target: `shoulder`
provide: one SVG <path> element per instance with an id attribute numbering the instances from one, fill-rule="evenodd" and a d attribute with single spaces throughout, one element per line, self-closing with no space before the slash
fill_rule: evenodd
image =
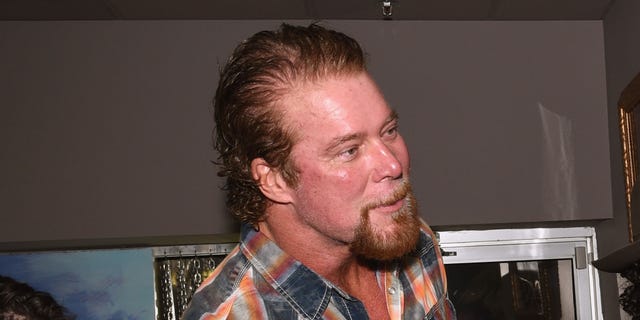
<path id="1" fill-rule="evenodd" d="M 183 315 L 182 320 L 203 319 L 269 319 L 268 314 L 265 309 L 261 294 L 254 284 L 250 276 L 241 277 L 239 284 L 232 291 L 226 291 L 227 295 L 218 295 L 215 286 L 216 282 L 212 282 L 213 286 L 208 286 L 194 295 L 190 305 Z"/>
<path id="2" fill-rule="evenodd" d="M 438 283 L 446 291 L 446 278 L 442 256 L 436 235 L 426 223 L 422 222 L 420 238 L 412 259 L 409 259 L 405 267 L 409 269 L 411 274 L 417 275 L 425 281 Z"/>
<path id="3" fill-rule="evenodd" d="M 422 317 L 426 311 L 428 316 L 423 319 L 455 319 L 455 314 L 447 293 L 447 285 L 445 269 L 440 249 L 436 235 L 426 223 L 422 222 L 419 242 L 414 255 L 407 262 L 403 267 L 403 281 L 405 285 L 405 290 L 411 291 L 416 300 L 414 307 L 420 304 L 420 311 L 415 311 Z M 407 310 L 411 309 L 411 303 L 407 301 Z"/>
<path id="4" fill-rule="evenodd" d="M 209 319 L 274 319 L 295 318 L 295 313 L 284 298 L 255 270 L 248 259 L 238 250 L 234 250 L 215 270 L 203 283 L 193 296 L 189 306 L 182 315 L 182 320 Z"/>
<path id="5" fill-rule="evenodd" d="M 437 260 L 440 254 L 436 235 L 428 225 L 421 219 L 421 227 L 420 225 L 421 232 L 417 248 L 416 249 L 417 253 L 420 257 L 424 257 L 429 256 Z"/>
<path id="6" fill-rule="evenodd" d="M 227 317 L 224 315 L 239 297 L 246 295 L 250 295 L 254 289 L 251 268 L 249 263 L 245 256 L 240 253 L 236 248 L 219 264 L 211 275 L 206 279 L 196 291 L 183 315 L 182 319 L 188 320 L 195 319 L 223 319 Z"/>

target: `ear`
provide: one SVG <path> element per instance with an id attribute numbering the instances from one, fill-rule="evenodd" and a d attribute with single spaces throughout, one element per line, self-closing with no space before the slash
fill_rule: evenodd
<path id="1" fill-rule="evenodd" d="M 253 179 L 257 182 L 262 193 L 269 199 L 274 202 L 283 204 L 292 202 L 291 189 L 285 181 L 280 171 L 274 168 L 262 158 L 254 158 L 251 163 L 251 171 Z"/>

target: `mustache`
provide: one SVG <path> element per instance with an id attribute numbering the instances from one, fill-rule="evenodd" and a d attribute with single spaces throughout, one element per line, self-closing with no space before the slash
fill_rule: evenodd
<path id="1" fill-rule="evenodd" d="M 397 188 L 395 188 L 393 192 L 388 196 L 373 202 L 366 204 L 363 209 L 365 212 L 378 207 L 391 205 L 401 200 L 406 198 L 411 191 L 411 185 L 408 180 L 404 179 L 401 183 Z"/>

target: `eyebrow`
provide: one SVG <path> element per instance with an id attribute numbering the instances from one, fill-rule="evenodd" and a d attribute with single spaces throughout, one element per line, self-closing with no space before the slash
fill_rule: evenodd
<path id="1" fill-rule="evenodd" d="M 354 133 L 343 136 L 339 136 L 331 140 L 328 146 L 325 150 L 330 152 L 337 148 L 341 145 L 347 142 L 356 140 L 364 138 L 364 133 Z M 390 114 L 384 122 L 382 128 L 393 122 L 398 120 L 399 118 L 397 111 L 392 109 Z"/>
<path id="2" fill-rule="evenodd" d="M 393 110 L 392 108 L 391 113 L 384 123 L 384 127 L 385 126 L 392 122 L 397 121 L 399 120 L 399 116 L 398 112 L 394 109 Z"/>

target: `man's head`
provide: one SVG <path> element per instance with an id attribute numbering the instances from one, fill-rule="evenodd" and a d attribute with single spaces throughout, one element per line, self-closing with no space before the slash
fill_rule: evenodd
<path id="1" fill-rule="evenodd" d="M 219 175 L 227 178 L 226 187 L 228 193 L 227 204 L 232 213 L 241 221 L 256 226 L 262 219 L 269 202 L 260 190 L 258 184 L 252 177 L 250 166 L 253 159 L 260 157 L 279 170 L 290 185 L 295 186 L 297 182 L 297 173 L 289 156 L 296 139 L 296 133 L 282 123 L 283 111 L 277 107 L 282 99 L 296 90 L 300 85 L 339 75 L 357 74 L 365 71 L 364 54 L 357 42 L 346 35 L 314 25 L 303 27 L 283 24 L 277 31 L 262 31 L 246 40 L 237 47 L 222 71 L 214 102 L 215 132 L 215 145 L 218 152 L 221 168 Z"/>
<path id="2" fill-rule="evenodd" d="M 233 213 L 243 221 L 257 225 L 263 221 L 268 233 L 297 234 L 291 241 L 304 241 L 322 250 L 348 246 L 352 253 L 365 259 L 388 260 L 400 257 L 414 248 L 419 235 L 420 222 L 408 179 L 409 157 L 405 143 L 398 131 L 398 116 L 387 104 L 381 92 L 365 68 L 363 53 L 356 41 L 342 34 L 313 25 L 307 28 L 283 25 L 277 32 L 259 32 L 239 46 L 223 71 L 215 102 L 216 146 L 221 156 L 223 167 L 219 174 L 227 177 L 228 204 Z"/>
<path id="3" fill-rule="evenodd" d="M 282 121 L 296 133 L 296 142 L 291 149 L 290 158 L 298 172 L 296 184 L 293 188 L 278 182 L 278 173 L 273 174 L 269 167 L 261 165 L 254 167 L 255 177 L 261 181 L 261 190 L 278 204 L 279 210 L 270 210 L 268 220 L 268 228 L 281 228 L 281 224 L 296 227 L 286 230 L 305 235 L 295 240 L 314 244 L 322 250 L 348 246 L 353 254 L 366 259 L 379 260 L 389 260 L 400 257 L 414 248 L 418 239 L 420 223 L 408 178 L 409 174 L 409 154 L 403 139 L 398 130 L 398 115 L 388 105 L 373 79 L 365 71 L 357 74 L 330 77 L 317 82 L 304 84 L 295 92 L 284 98 L 281 103 L 286 109 Z M 263 161 L 257 158 L 254 163 Z"/>

